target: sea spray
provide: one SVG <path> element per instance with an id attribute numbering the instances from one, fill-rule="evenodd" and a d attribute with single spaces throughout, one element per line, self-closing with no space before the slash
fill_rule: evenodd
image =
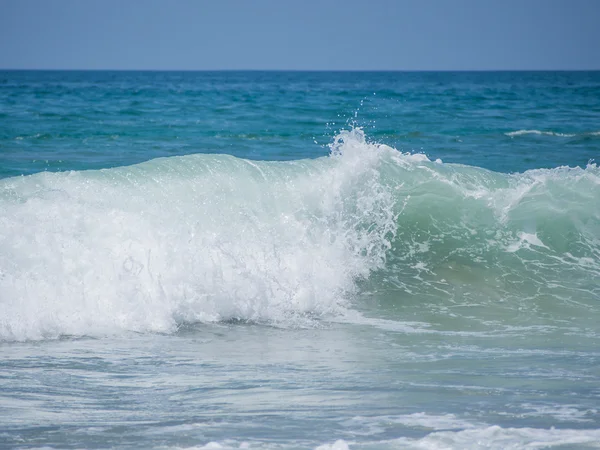
<path id="1" fill-rule="evenodd" d="M 159 159 L 134 166 L 96 171 L 44 173 L 1 181 L 0 283 L 3 314 L 0 320 L 0 337 L 10 340 L 36 339 L 69 335 L 99 335 L 127 330 L 133 331 L 171 332 L 183 323 L 237 319 L 290 325 L 339 311 L 355 288 L 355 279 L 367 277 L 372 270 L 383 267 L 389 242 L 395 231 L 394 199 L 390 187 L 380 183 L 380 164 L 391 149 L 367 143 L 360 129 L 342 133 L 332 146 L 332 157 L 283 163 L 250 161 L 222 155 L 197 155 Z"/>

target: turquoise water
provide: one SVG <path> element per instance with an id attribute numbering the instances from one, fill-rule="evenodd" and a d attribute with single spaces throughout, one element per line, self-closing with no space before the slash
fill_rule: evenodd
<path id="1" fill-rule="evenodd" d="M 13 448 L 476 448 L 599 448 L 600 439 L 600 170 L 594 161 L 600 154 L 600 72 L 399 73 L 169 72 L 10 72 L 0 74 L 0 447 Z"/>
<path id="2" fill-rule="evenodd" d="M 1 129 L 0 134 L 2 176 L 14 176 L 48 170 L 69 170 L 92 169 L 134 164 L 158 157 L 200 153 L 223 153 L 245 158 L 264 160 L 288 160 L 329 155 L 328 146 L 336 134 L 350 125 L 362 126 L 370 140 L 384 143 L 404 152 L 422 152 L 434 159 L 471 165 L 503 172 L 521 172 L 528 169 L 578 165 L 583 166 L 598 155 L 600 144 L 598 117 L 599 113 L 599 72 L 475 72 L 375 73 L 201 72 L 0 72 Z"/>

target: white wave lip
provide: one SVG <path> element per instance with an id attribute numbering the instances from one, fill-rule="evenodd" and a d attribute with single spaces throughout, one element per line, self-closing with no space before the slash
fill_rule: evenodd
<path id="1" fill-rule="evenodd" d="M 600 136 L 600 131 L 585 132 L 577 134 L 573 133 L 564 133 L 553 131 L 548 131 L 533 129 L 522 129 L 517 131 L 506 132 L 505 135 L 509 137 L 515 137 L 529 135 L 547 136 L 564 137 L 589 136 Z"/>
<path id="2" fill-rule="evenodd" d="M 528 130 L 519 130 L 505 133 L 506 136 L 513 137 L 527 135 L 543 135 L 547 136 L 568 137 L 573 137 L 577 135 L 569 133 L 563 133 L 551 131 L 544 131 L 533 129 Z"/>
<path id="3" fill-rule="evenodd" d="M 331 158 L 283 163 L 253 162 L 226 156 L 199 155 L 156 160 L 136 166 L 89 172 L 45 173 L 0 181 L 0 340 L 22 340 L 52 338 L 64 335 L 103 335 L 124 331 L 172 332 L 182 323 L 236 319 L 277 323 L 300 321 L 307 315 L 319 317 L 341 311 L 356 279 L 383 265 L 395 229 L 394 202 L 390 189 L 381 184 L 378 166 L 391 148 L 367 143 L 360 129 L 341 133 L 332 145 Z"/>

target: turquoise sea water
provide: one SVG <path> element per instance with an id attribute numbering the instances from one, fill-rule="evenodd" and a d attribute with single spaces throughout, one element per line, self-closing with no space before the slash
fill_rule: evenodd
<path id="1" fill-rule="evenodd" d="M 600 154 L 600 72 L 397 73 L 297 72 L 31 72 L 0 71 L 0 448 L 310 448 L 331 449 L 428 448 L 600 448 L 600 170 L 594 161 Z"/>

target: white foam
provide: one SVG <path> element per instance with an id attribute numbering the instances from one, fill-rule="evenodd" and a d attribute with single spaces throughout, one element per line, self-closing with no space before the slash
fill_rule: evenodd
<path id="1" fill-rule="evenodd" d="M 480 449 L 493 450 L 518 449 L 537 449 L 564 446 L 584 445 L 596 448 L 600 447 L 600 430 L 584 430 L 564 429 L 504 428 L 497 426 L 484 427 L 486 428 L 469 429 L 456 432 L 448 431 L 434 432 L 420 439 L 401 438 L 391 441 L 379 442 L 379 448 L 426 449 L 434 450 L 449 449 L 463 449 L 476 450 Z"/>
<path id="2" fill-rule="evenodd" d="M 129 331 L 173 332 L 180 323 L 234 319 L 262 321 L 289 326 L 303 325 L 314 316 L 320 317 L 341 312 L 356 280 L 383 265 L 389 242 L 396 230 L 392 190 L 381 183 L 378 167 L 391 149 L 366 142 L 360 129 L 341 133 L 332 146 L 332 157 L 286 163 L 252 162 L 225 156 L 201 155 L 157 160 L 136 166 L 100 171 L 40 174 L 0 181 L 0 339 L 16 340 L 50 338 L 62 335 L 101 335 Z"/>
<path id="3" fill-rule="evenodd" d="M 526 249 L 530 249 L 531 245 L 542 248 L 549 249 L 538 237 L 536 233 L 531 233 L 519 232 L 517 234 L 518 240 L 509 244 L 506 249 L 506 251 L 512 253 L 524 248 Z"/>
<path id="4" fill-rule="evenodd" d="M 349 447 L 346 441 L 342 440 L 338 440 L 331 444 L 326 444 L 320 445 L 315 448 L 315 450 L 349 450 Z"/>
<path id="5" fill-rule="evenodd" d="M 528 411 L 521 414 L 523 416 L 549 416 L 559 421 L 572 422 L 594 422 L 594 417 L 598 415 L 598 410 L 594 409 L 581 409 L 576 405 L 546 405 L 522 404 L 521 407 Z"/>
<path id="6" fill-rule="evenodd" d="M 520 130 L 504 133 L 506 136 L 513 137 L 521 136 L 526 135 L 541 135 L 546 136 L 565 137 L 588 136 L 600 136 L 600 131 L 583 132 L 578 134 L 570 133 L 564 133 L 552 131 L 546 131 L 534 129 L 522 129 Z"/>
<path id="7" fill-rule="evenodd" d="M 600 448 L 600 429 L 560 429 L 552 428 L 548 429 L 532 428 L 503 428 L 494 424 L 494 426 L 474 427 L 457 431 L 434 431 L 421 438 L 400 437 L 393 439 L 375 441 L 362 439 L 358 441 L 340 439 L 313 447 L 317 450 L 399 449 L 416 450 L 448 450 L 452 449 L 475 450 L 537 449 L 541 449 L 558 447 L 565 448 Z M 277 448 L 293 448 L 305 446 L 292 443 L 285 445 L 239 442 L 231 440 L 226 440 L 222 442 L 210 442 L 201 446 L 191 447 L 187 449 L 201 450 L 252 448 L 260 449 Z M 420 423 L 413 426 L 421 428 Z"/>
<path id="8" fill-rule="evenodd" d="M 577 134 L 563 133 L 551 131 L 544 131 L 533 129 L 526 130 L 522 129 L 524 130 L 519 130 L 505 133 L 506 136 L 513 137 L 527 135 L 543 135 L 547 136 L 568 137 L 573 137 Z"/>
<path id="9" fill-rule="evenodd" d="M 203 445 L 190 447 L 177 447 L 178 449 L 195 450 L 236 450 L 240 449 L 261 448 L 270 448 L 265 446 L 255 447 L 251 447 L 250 443 L 246 442 L 239 442 L 232 440 L 225 440 L 221 442 L 212 441 L 207 443 Z"/>

